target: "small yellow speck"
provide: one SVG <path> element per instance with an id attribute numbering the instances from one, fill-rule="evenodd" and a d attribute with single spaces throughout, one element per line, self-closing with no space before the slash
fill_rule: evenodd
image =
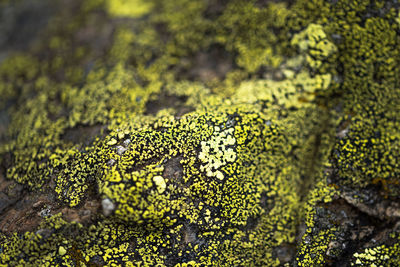
<path id="1" fill-rule="evenodd" d="M 216 172 L 216 176 L 219 180 L 223 180 L 224 178 L 224 176 L 222 172 L 218 171 Z"/>
<path id="2" fill-rule="evenodd" d="M 157 187 L 157 189 L 160 194 L 164 192 L 166 188 L 166 184 L 164 178 L 161 176 L 155 176 L 154 175 L 153 180 Z"/>
<path id="3" fill-rule="evenodd" d="M 63 246 L 60 246 L 58 252 L 60 253 L 58 254 L 62 256 L 65 255 L 67 251 L 66 250 Z"/>
<path id="4" fill-rule="evenodd" d="M 107 142 L 107 145 L 111 146 L 116 144 L 117 142 L 117 140 L 113 138 L 111 140 Z"/>
<path id="5" fill-rule="evenodd" d="M 118 137 L 119 139 L 123 139 L 125 135 L 124 132 L 118 132 Z"/>

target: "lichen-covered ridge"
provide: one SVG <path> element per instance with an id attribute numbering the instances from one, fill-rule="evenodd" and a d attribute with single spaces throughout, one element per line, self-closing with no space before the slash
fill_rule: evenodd
<path id="1" fill-rule="evenodd" d="M 400 121 L 400 9 L 398 1 L 360 0 L 267 1 L 137 0 L 86 0 L 72 1 L 58 12 L 29 51 L 9 56 L 0 65 L 0 118 L 4 123 L 0 133 L 0 266 L 374 266 L 400 266 L 400 208 L 398 196 L 400 192 Z M 0 1 L 0 6 L 19 4 Z"/>

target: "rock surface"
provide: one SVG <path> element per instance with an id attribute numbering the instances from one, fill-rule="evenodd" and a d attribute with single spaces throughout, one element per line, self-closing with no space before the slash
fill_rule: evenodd
<path id="1" fill-rule="evenodd" d="M 358 266 L 400 266 L 400 75 L 400 5 L 397 0 L 277 1 L 235 0 L 230 1 L 176 0 L 97 0 L 24 1 L 0 0 L 0 33 L 4 33 L 0 45 L 0 266 Z"/>

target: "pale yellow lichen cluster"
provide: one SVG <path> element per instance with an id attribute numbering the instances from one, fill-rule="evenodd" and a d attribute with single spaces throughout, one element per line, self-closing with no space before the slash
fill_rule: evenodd
<path id="1" fill-rule="evenodd" d="M 301 52 L 305 53 L 307 62 L 311 68 L 316 69 L 320 67 L 323 60 L 330 56 L 338 50 L 335 44 L 330 41 L 325 33 L 322 25 L 310 23 L 306 29 L 299 33 L 294 35 L 291 41 L 291 45 L 298 46 Z"/>
<path id="2" fill-rule="evenodd" d="M 214 129 L 214 133 L 208 141 L 201 141 L 201 150 L 198 157 L 203 163 L 200 168 L 201 171 L 205 171 L 206 175 L 210 177 L 215 177 L 221 180 L 224 180 L 224 175 L 219 169 L 227 164 L 235 161 L 236 157 L 236 153 L 234 150 L 234 146 L 236 142 L 233 133 L 235 128 L 230 128 L 222 130 L 217 125 Z"/>

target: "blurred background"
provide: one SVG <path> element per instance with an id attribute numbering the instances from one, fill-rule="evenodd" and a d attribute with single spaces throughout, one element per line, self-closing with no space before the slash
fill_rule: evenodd
<path id="1" fill-rule="evenodd" d="M 56 14 L 59 7 L 60 1 L 55 0 L 0 0 L 0 63 L 5 59 L 10 52 L 18 50 L 24 50 L 28 48 L 37 37 L 40 30 L 44 28 L 52 14 Z M 73 1 L 62 1 L 66 4 L 72 4 Z"/>

